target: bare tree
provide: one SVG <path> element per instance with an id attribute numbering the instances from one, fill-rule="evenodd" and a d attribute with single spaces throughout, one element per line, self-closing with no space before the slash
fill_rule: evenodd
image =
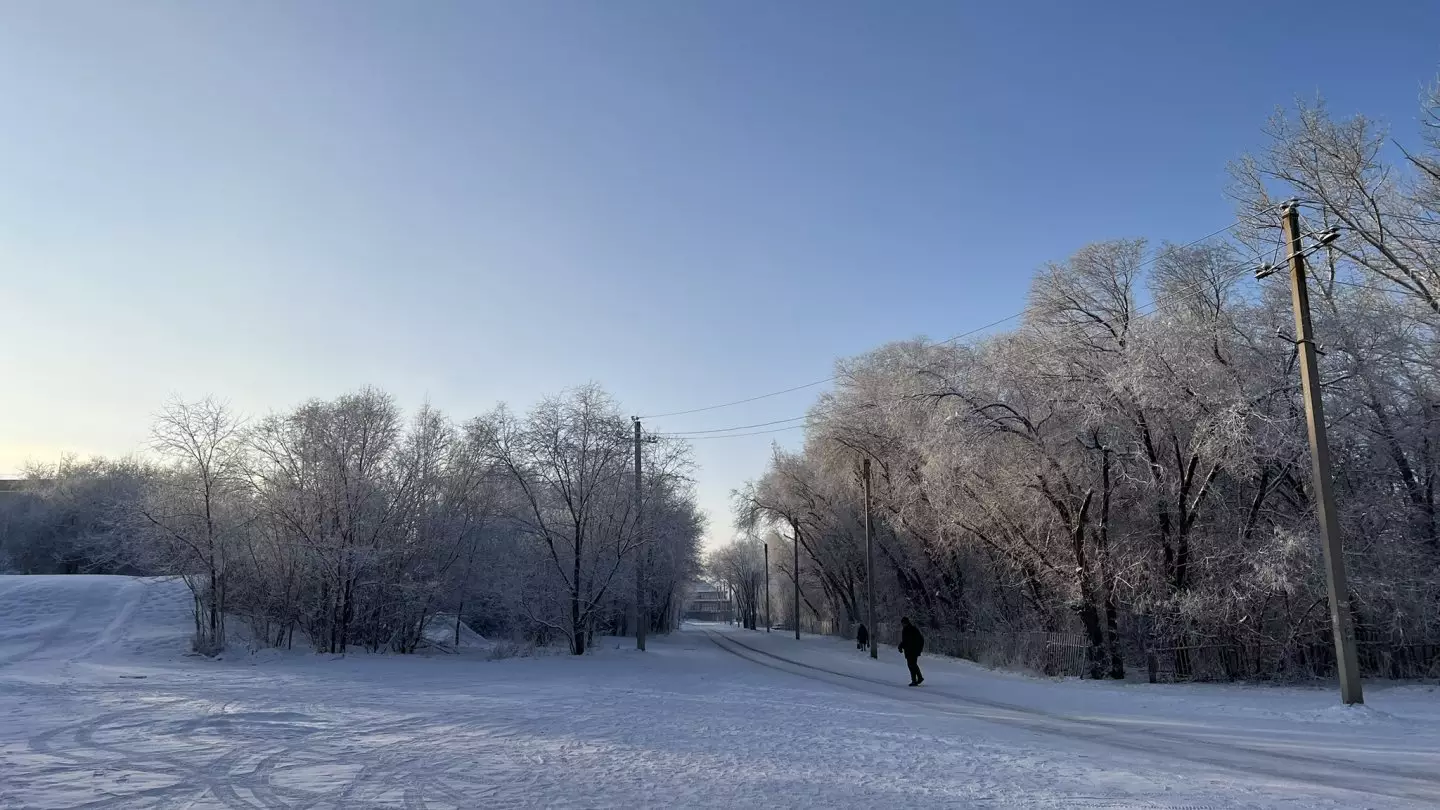
<path id="1" fill-rule="evenodd" d="M 195 598 L 196 649 L 209 655 L 225 648 L 228 570 L 252 524 L 254 515 L 247 494 L 244 458 L 243 422 L 222 403 L 209 397 L 192 403 L 175 397 L 158 415 L 153 431 L 152 449 L 170 465 L 157 477 L 136 510 L 151 542 L 154 568 L 183 576 Z"/>
<path id="2" fill-rule="evenodd" d="M 765 579 L 764 549 L 761 542 L 752 536 L 737 540 L 712 552 L 706 561 L 706 570 L 712 581 L 726 585 L 735 595 L 742 625 L 748 629 L 756 629 Z"/>
<path id="3" fill-rule="evenodd" d="M 563 615 L 546 614 L 554 605 L 545 605 L 534 617 L 568 636 L 573 654 L 583 655 L 601 604 L 639 538 L 634 525 L 633 502 L 625 487 L 630 479 L 630 445 L 627 424 L 608 395 L 595 386 L 587 386 L 542 402 L 522 421 L 503 408 L 469 425 L 471 440 L 512 482 L 516 500 L 510 516 L 544 547 L 552 572 L 568 596 Z"/>

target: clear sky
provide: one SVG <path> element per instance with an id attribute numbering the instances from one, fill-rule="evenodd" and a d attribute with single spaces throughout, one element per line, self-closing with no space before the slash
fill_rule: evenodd
<path id="1" fill-rule="evenodd" d="M 375 383 L 411 407 L 426 398 L 460 418 L 595 379 L 637 413 L 659 413 L 737 399 L 827 376 L 834 358 L 914 335 L 947 336 L 1020 309 L 1031 270 L 1092 240 L 1133 236 L 1186 241 L 1228 223 L 1225 162 L 1261 142 L 1260 128 L 1275 106 L 1323 92 L 1336 114 L 1368 113 L 1413 142 L 1420 88 L 1440 70 L 1440 4 L 1429 2 L 868 2 L 463 1 L 80 2 L 0 1 L 0 178 L 0 474 L 64 452 L 122 454 L 143 443 L 152 413 L 169 394 L 221 396 L 252 415 Z M 696 443 L 700 492 L 717 537 L 729 535 L 728 492 L 762 471 L 772 439 L 795 443 L 797 432 Z M 655 430 L 698 430 L 802 415 L 814 389 L 738 407 L 650 423 Z"/>

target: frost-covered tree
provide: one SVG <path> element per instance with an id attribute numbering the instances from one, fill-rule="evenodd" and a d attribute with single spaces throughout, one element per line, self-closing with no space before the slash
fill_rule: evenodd
<path id="1" fill-rule="evenodd" d="M 137 530 L 145 543 L 140 557 L 152 570 L 182 576 L 195 598 L 195 649 L 209 653 L 225 648 L 230 568 L 254 522 L 255 515 L 246 480 L 244 425 L 227 406 L 211 398 L 189 403 L 177 398 L 166 405 L 155 421 L 151 447 L 164 464 L 135 508 Z"/>
<path id="2" fill-rule="evenodd" d="M 27 465 L 23 478 L 13 482 L 0 495 L 0 571 L 33 574 L 143 574 L 152 572 L 131 559 L 133 530 L 130 507 L 137 502 L 156 473 L 153 466 L 136 458 L 113 460 L 98 458 L 83 461 L 67 457 L 56 463 Z"/>
<path id="3" fill-rule="evenodd" d="M 765 565 L 763 543 L 752 536 L 734 541 L 711 552 L 706 561 L 706 571 L 711 581 L 726 586 L 735 597 L 737 609 L 742 626 L 749 629 L 756 629 L 759 618 L 765 583 Z"/>
<path id="4" fill-rule="evenodd" d="M 546 572 L 560 584 L 563 596 L 540 579 L 531 606 L 531 617 L 568 636 L 573 654 L 584 654 L 595 617 L 626 559 L 638 547 L 633 498 L 625 486 L 632 476 L 627 424 L 612 401 L 598 387 L 590 386 L 543 401 L 523 419 L 502 408 L 470 425 L 471 440 L 511 483 L 510 517 L 542 547 L 550 565 Z"/>
<path id="5" fill-rule="evenodd" d="M 628 428 L 602 390 L 590 387 L 548 401 L 523 421 L 502 410 L 460 426 L 428 404 L 407 417 L 389 395 L 372 388 L 274 413 L 249 425 L 214 400 L 170 402 L 157 420 L 152 451 L 158 463 L 98 461 L 39 470 L 20 495 L 0 501 L 0 548 L 8 565 L 25 570 L 113 571 L 184 576 L 196 598 L 196 648 L 216 652 L 228 642 L 227 618 L 243 619 L 252 645 L 292 646 L 298 633 L 320 652 L 343 653 L 355 647 L 409 653 L 448 635 L 458 643 L 463 622 L 484 633 L 546 642 L 559 634 L 581 653 L 593 634 L 626 630 L 623 617 L 635 614 L 635 564 L 642 549 L 648 560 L 648 601 L 655 607 L 652 630 L 669 630 L 680 610 L 678 595 L 698 569 L 703 521 L 693 499 L 688 448 L 670 440 L 653 445 L 643 487 L 650 525 L 642 543 L 634 520 L 634 479 Z"/>
<path id="6" fill-rule="evenodd" d="M 469 442 L 506 478 L 508 494 L 504 510 L 508 520 L 533 542 L 547 564 L 527 571 L 525 590 L 529 618 L 564 635 L 577 655 L 585 652 L 590 636 L 618 613 L 618 606 L 633 606 L 635 567 L 642 553 L 650 562 L 648 603 L 669 606 L 690 570 L 701 527 L 685 477 L 689 457 L 681 446 L 662 444 L 653 452 L 641 490 L 651 512 L 649 529 L 643 532 L 637 522 L 631 427 L 607 394 L 592 384 L 543 401 L 522 418 L 502 408 L 468 425 Z"/>
<path id="7" fill-rule="evenodd" d="M 1275 201 L 1300 196 L 1309 228 L 1343 227 L 1336 249 L 1312 257 L 1312 299 L 1342 524 L 1352 575 L 1350 611 L 1366 643 L 1365 667 L 1387 672 L 1416 655 L 1407 642 L 1440 637 L 1440 527 L 1435 508 L 1440 468 L 1440 339 L 1434 294 L 1440 258 L 1435 129 L 1399 162 L 1388 162 L 1381 131 L 1365 119 L 1337 122 L 1313 104 L 1274 119 L 1267 147 L 1234 167 L 1243 220 L 1237 241 L 1151 248 L 1140 239 L 1101 241 L 1037 272 L 1025 315 L 1015 329 L 965 344 L 895 343 L 838 364 L 836 387 L 813 406 L 800 450 L 776 452 L 766 472 L 736 495 L 741 524 L 798 537 L 817 610 L 838 623 L 854 618 L 863 575 L 856 467 L 868 457 L 874 470 L 877 595 L 882 619 L 904 611 L 927 623 L 938 642 L 973 652 L 1042 634 L 1048 647 L 1078 633 L 1088 675 L 1116 676 L 1160 650 L 1180 677 L 1266 675 L 1324 668 L 1328 633 L 1303 412 L 1299 397 L 1289 291 L 1282 274 L 1256 285 L 1250 271 L 1277 256 Z M 1435 121 L 1434 95 L 1427 100 L 1427 122 Z"/>

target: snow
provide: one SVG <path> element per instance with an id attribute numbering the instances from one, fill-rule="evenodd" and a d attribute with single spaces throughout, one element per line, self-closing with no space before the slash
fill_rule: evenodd
<path id="1" fill-rule="evenodd" d="M 908 690 L 903 663 L 892 649 L 875 662 L 843 641 L 701 626 L 651 641 L 646 654 L 617 639 L 587 657 L 545 656 L 490 661 L 483 652 L 433 656 L 231 655 L 217 661 L 185 654 L 191 600 L 181 583 L 116 577 L 0 577 L 0 808 L 121 807 L 125 808 L 822 807 L 1071 808 L 1419 808 L 1440 804 L 1440 694 L 1425 686 L 1369 686 L 1366 707 L 1340 707 L 1333 689 L 1092 683 L 991 672 L 965 662 L 925 657 L 926 685 Z"/>
<path id="2" fill-rule="evenodd" d="M 428 646 L 442 650 L 490 650 L 495 647 L 494 643 L 485 638 L 463 622 L 459 624 L 458 645 L 456 641 L 456 631 L 457 618 L 455 614 L 440 613 L 429 618 L 425 625 L 423 636 Z"/>

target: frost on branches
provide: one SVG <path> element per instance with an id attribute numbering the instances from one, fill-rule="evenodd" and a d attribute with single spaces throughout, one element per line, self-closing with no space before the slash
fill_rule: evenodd
<path id="1" fill-rule="evenodd" d="M 1385 133 L 1363 118 L 1335 122 L 1318 105 L 1272 121 L 1268 146 L 1232 167 L 1242 223 L 1234 239 L 1153 248 L 1138 239 L 1098 242 L 1036 273 L 1025 314 L 1012 330 L 967 343 L 900 342 L 840 363 L 836 387 L 812 407 L 803 448 L 775 452 L 769 471 L 736 495 L 741 525 L 800 541 L 802 585 L 816 618 L 844 626 L 862 619 L 865 567 L 859 462 L 868 456 L 874 465 L 878 615 L 892 624 L 903 612 L 923 620 L 939 644 L 983 658 L 1042 667 L 1038 650 L 1073 644 L 1086 677 L 1123 677 L 1129 667 L 1158 666 L 1178 678 L 1323 676 L 1333 665 L 1304 415 L 1300 397 L 1289 287 L 1284 272 L 1257 284 L 1252 271 L 1277 251 L 1279 200 L 1302 198 L 1306 229 L 1345 228 L 1336 248 L 1311 258 L 1313 315 L 1323 346 L 1321 373 L 1362 668 L 1384 676 L 1435 675 L 1440 662 L 1415 656 L 1440 640 L 1440 519 L 1435 510 L 1440 461 L 1440 181 L 1439 96 L 1432 94 L 1424 107 L 1430 138 L 1396 165 L 1382 160 Z"/>
<path id="2" fill-rule="evenodd" d="M 24 498 L 8 501 L 5 562 L 23 572 L 135 573 L 182 576 L 194 595 L 195 649 L 211 654 L 227 646 L 227 622 L 241 621 L 251 646 L 291 647 L 298 636 L 319 652 L 342 653 L 354 648 L 412 653 L 436 633 L 426 628 L 440 614 L 464 620 L 482 634 L 544 644 L 562 638 L 580 655 L 593 635 L 634 628 L 635 560 L 645 554 L 652 630 L 668 631 L 678 615 L 681 590 L 698 569 L 698 546 L 703 526 L 691 492 L 687 448 L 672 444 L 651 445 L 644 490 L 648 531 L 637 531 L 628 423 L 603 391 L 588 386 L 545 401 L 523 418 L 502 409 L 459 426 L 429 405 L 406 418 L 389 395 L 369 389 L 247 423 L 217 401 L 171 402 L 157 418 L 150 454 L 138 460 L 64 464 L 32 471 Z"/>

